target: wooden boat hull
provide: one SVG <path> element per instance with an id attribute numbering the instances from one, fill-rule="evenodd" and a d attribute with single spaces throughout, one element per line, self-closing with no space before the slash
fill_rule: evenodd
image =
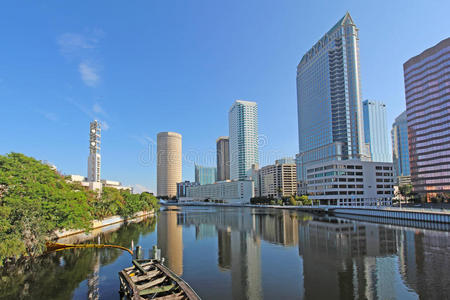
<path id="1" fill-rule="evenodd" d="M 175 274 L 168 268 L 156 260 L 150 259 L 146 260 L 133 260 L 133 267 L 126 268 L 119 272 L 120 284 L 120 291 L 121 299 L 126 299 L 139 300 L 146 299 L 173 300 L 180 299 L 199 300 L 200 298 L 190 286 L 183 280 Z"/>

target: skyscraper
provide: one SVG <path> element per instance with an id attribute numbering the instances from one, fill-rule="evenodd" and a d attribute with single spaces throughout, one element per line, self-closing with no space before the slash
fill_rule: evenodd
<path id="1" fill-rule="evenodd" d="M 410 176 L 410 168 L 408 142 L 407 119 L 405 111 L 396 118 L 394 123 L 393 123 L 391 132 L 392 142 L 393 159 L 395 174 L 396 177 L 405 176 Z"/>
<path id="2" fill-rule="evenodd" d="M 207 167 L 196 165 L 195 166 L 195 182 L 199 184 L 200 185 L 210 184 L 215 183 L 217 170 L 215 167 Z"/>
<path id="3" fill-rule="evenodd" d="M 224 136 L 221 136 L 223 137 L 219 137 L 216 141 L 217 151 L 217 181 L 222 181 L 230 179 L 230 166 L 229 143 L 229 138 Z"/>
<path id="4" fill-rule="evenodd" d="M 302 58 L 297 68 L 298 129 L 299 133 L 299 154 L 296 159 L 300 164 L 305 165 L 311 163 L 337 159 L 368 159 L 369 155 L 368 146 L 364 142 L 359 65 L 359 47 L 358 30 L 349 13 L 346 13 L 344 17 L 323 36 Z M 302 175 L 305 172 L 297 172 L 299 181 L 303 181 Z"/>
<path id="5" fill-rule="evenodd" d="M 90 153 L 88 159 L 88 182 L 100 182 L 101 178 L 101 157 L 100 153 L 101 125 L 97 120 L 90 123 L 90 137 L 89 141 L 90 141 L 89 147 Z"/>
<path id="6" fill-rule="evenodd" d="M 229 114 L 229 131 L 230 165 L 230 177 L 232 180 L 245 179 L 254 164 L 258 164 L 258 136 L 257 103 L 247 101 L 237 100 L 230 109 Z"/>
<path id="7" fill-rule="evenodd" d="M 411 179 L 414 191 L 427 196 L 428 201 L 439 193 L 450 192 L 450 146 L 449 142 L 450 134 L 450 75 L 450 37 L 403 63 L 404 74 L 409 147 Z"/>
<path id="8" fill-rule="evenodd" d="M 389 149 L 388 132 L 386 122 L 386 104 L 372 100 L 365 100 L 363 103 L 364 129 L 365 143 L 369 144 L 371 157 L 372 161 L 377 162 L 392 162 L 392 157 Z"/>
<path id="9" fill-rule="evenodd" d="M 177 183 L 182 181 L 182 137 L 180 134 L 173 132 L 160 132 L 157 136 L 157 196 L 167 196 L 172 197 L 177 195 Z"/>

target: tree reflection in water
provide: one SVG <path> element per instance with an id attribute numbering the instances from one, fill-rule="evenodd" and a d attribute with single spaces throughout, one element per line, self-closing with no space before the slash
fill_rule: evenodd
<path id="1" fill-rule="evenodd" d="M 88 292 L 92 299 L 96 299 L 98 295 L 98 288 L 92 284 L 98 284 L 98 272 L 95 279 L 95 271 L 98 271 L 98 265 L 104 266 L 113 263 L 117 258 L 123 254 L 122 250 L 103 248 L 101 249 L 73 249 L 52 253 L 33 259 L 16 263 L 17 264 L 6 266 L 1 270 L 0 293 L 0 299 L 71 299 L 73 292 L 84 280 L 88 279 L 91 284 Z M 120 245 L 130 248 L 132 240 L 137 241 L 141 235 L 145 235 L 154 231 L 156 224 L 156 217 L 144 219 L 142 222 L 125 224 L 116 231 L 103 234 L 101 234 L 101 241 L 105 243 Z M 93 240 L 97 242 L 97 237 Z"/>

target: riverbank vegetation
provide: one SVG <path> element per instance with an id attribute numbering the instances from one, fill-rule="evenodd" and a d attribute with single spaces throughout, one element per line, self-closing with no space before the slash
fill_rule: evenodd
<path id="1" fill-rule="evenodd" d="M 305 195 L 299 196 L 293 196 L 293 195 L 289 197 L 284 197 L 279 199 L 277 198 L 261 196 L 262 197 L 254 197 L 250 199 L 250 203 L 252 204 L 261 205 L 289 205 L 294 206 L 311 205 L 313 204 L 311 199 L 307 199 L 309 198 Z"/>
<path id="2" fill-rule="evenodd" d="M 0 155 L 0 266 L 5 258 L 40 255 L 45 249 L 45 243 L 56 230 L 69 229 L 84 229 L 89 230 L 93 220 L 115 215 L 129 217 L 139 211 L 146 211 L 159 208 L 157 199 L 149 193 L 133 194 L 128 191 L 121 191 L 110 188 L 105 188 L 101 196 L 76 183 L 69 182 L 65 177 L 45 164 L 19 153 L 11 153 L 4 156 Z"/>

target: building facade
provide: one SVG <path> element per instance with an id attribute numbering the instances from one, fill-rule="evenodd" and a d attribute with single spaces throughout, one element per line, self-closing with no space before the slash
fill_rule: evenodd
<path id="1" fill-rule="evenodd" d="M 375 162 L 392 162 L 392 157 L 390 151 L 388 133 L 386 119 L 386 104 L 372 100 L 365 100 L 363 103 L 364 134 L 366 144 L 369 144 L 371 160 Z"/>
<path id="2" fill-rule="evenodd" d="M 222 201 L 226 203 L 249 203 L 254 194 L 253 181 L 251 180 L 240 180 L 236 181 L 223 181 L 212 184 L 202 185 L 187 187 L 187 195 L 185 199 L 181 198 L 180 201 L 202 201 L 206 200 L 215 201 Z"/>
<path id="3" fill-rule="evenodd" d="M 368 145 L 364 143 L 364 134 L 362 112 L 359 63 L 359 46 L 358 29 L 348 13 L 323 36 L 302 58 L 297 68 L 297 94 L 298 114 L 299 154 L 296 160 L 302 165 L 298 168 L 304 168 L 309 164 L 331 160 L 350 159 L 369 159 L 369 152 Z M 302 177 L 305 171 L 301 171 L 297 173 L 299 182 L 305 181 Z"/>
<path id="4" fill-rule="evenodd" d="M 390 205 L 391 203 L 394 191 L 393 163 L 363 161 L 359 160 L 336 160 L 314 164 L 309 166 L 306 171 L 307 181 L 307 190 L 309 198 L 320 202 L 320 204 L 331 205 L 360 206 Z"/>
<path id="5" fill-rule="evenodd" d="M 114 188 L 120 190 L 125 190 L 130 191 L 131 194 L 133 192 L 133 188 L 130 186 L 123 186 L 121 182 L 117 181 L 109 180 L 101 180 L 101 181 L 103 188 L 105 187 L 109 187 Z"/>
<path id="6" fill-rule="evenodd" d="M 406 110 L 396 118 L 392 126 L 391 134 L 392 144 L 392 155 L 394 167 L 394 171 L 395 176 L 399 179 L 400 178 L 410 177 L 409 147 L 408 138 L 408 128 L 407 123 Z"/>
<path id="7" fill-rule="evenodd" d="M 177 190 L 177 183 L 182 181 L 182 138 L 181 134 L 173 132 L 160 132 L 157 136 L 157 196 L 165 196 L 172 197 L 176 196 Z"/>
<path id="8" fill-rule="evenodd" d="M 222 181 L 231 179 L 230 178 L 230 164 L 229 141 L 229 137 L 221 136 L 223 137 L 219 137 L 216 141 L 217 153 L 217 181 Z"/>
<path id="9" fill-rule="evenodd" d="M 88 181 L 93 182 L 100 182 L 101 178 L 101 157 L 100 153 L 101 133 L 101 123 L 95 120 L 90 123 L 89 155 L 88 160 Z"/>
<path id="10" fill-rule="evenodd" d="M 211 184 L 216 182 L 216 177 L 217 171 L 216 167 L 207 167 L 203 166 L 195 165 L 195 182 L 196 182 L 200 185 Z"/>
<path id="11" fill-rule="evenodd" d="M 414 191 L 426 197 L 428 201 L 439 194 L 450 193 L 450 77 L 450 37 L 403 63 L 404 73 L 409 149 L 411 179 Z"/>
<path id="12" fill-rule="evenodd" d="M 177 199 L 188 196 L 187 195 L 187 188 L 189 187 L 196 186 L 200 185 L 196 182 L 186 181 L 182 182 L 177 183 Z"/>
<path id="13" fill-rule="evenodd" d="M 237 100 L 230 109 L 229 114 L 229 140 L 230 162 L 230 180 L 239 180 L 248 178 L 248 173 L 254 164 L 258 164 L 259 159 L 258 146 L 258 111 L 256 102 Z"/>
<path id="14" fill-rule="evenodd" d="M 260 190 L 260 195 L 266 197 L 271 197 L 276 198 L 287 197 L 297 194 L 297 181 L 296 166 L 295 161 L 277 160 L 274 165 L 269 165 L 264 167 L 259 170 Z"/>

